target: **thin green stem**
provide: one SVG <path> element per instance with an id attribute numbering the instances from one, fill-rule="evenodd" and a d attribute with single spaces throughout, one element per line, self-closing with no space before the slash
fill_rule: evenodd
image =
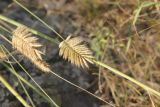
<path id="1" fill-rule="evenodd" d="M 13 43 L 4 36 L 5 35 L 0 34 L 0 37 L 5 40 L 9 43 L 11 44 Z"/>
<path id="2" fill-rule="evenodd" d="M 110 103 L 99 97 L 94 94 L 79 86 L 75 84 L 64 78 L 52 71 L 50 71 L 52 74 L 66 82 L 75 87 L 81 90 L 94 97 L 100 100 L 101 101 L 102 101 L 107 104 L 113 107 L 116 107 L 114 105 Z"/>
<path id="3" fill-rule="evenodd" d="M 16 98 L 26 107 L 31 107 L 18 93 L 14 88 L 13 90 L 13 87 L 6 81 L 2 75 L 0 75 L 0 80 L 4 85 Z"/>
<path id="4" fill-rule="evenodd" d="M 134 14 L 135 12 L 134 20 L 133 18 L 133 23 L 131 23 L 135 26 L 137 20 L 139 16 L 142 9 L 146 7 L 154 6 L 155 5 L 159 7 L 160 6 L 160 2 L 154 2 L 150 1 L 146 1 L 141 4 L 140 5 L 135 11 Z"/>
<path id="5" fill-rule="evenodd" d="M 0 25 L 0 29 L 4 30 L 5 31 L 10 34 L 11 34 L 9 30 L 4 27 Z"/>
<path id="6" fill-rule="evenodd" d="M 65 39 L 55 30 L 49 25 L 41 19 L 28 9 L 16 0 L 13 0 L 13 1 L 25 10 L 33 16 L 47 27 L 51 30 L 58 36 L 63 40 Z"/>
<path id="7" fill-rule="evenodd" d="M 32 107 L 36 107 L 33 101 L 25 87 L 21 80 L 17 77 L 17 78 L 23 89 L 30 102 L 32 106 Z"/>
<path id="8" fill-rule="evenodd" d="M 47 98 L 49 97 L 47 97 L 42 93 L 38 90 L 40 89 L 38 89 L 30 83 L 20 75 L 15 71 L 12 69 L 6 64 L 2 62 L 0 62 L 3 66 L 7 68 L 12 74 L 16 76 L 24 83 L 29 87 L 32 89 L 34 90 L 32 91 L 34 91 L 45 99 L 49 102 L 51 101 Z"/>
<path id="9" fill-rule="evenodd" d="M 8 50 L 8 48 L 7 50 L 5 46 L 3 46 L 3 47 L 8 54 L 10 54 L 10 55 L 15 61 L 23 70 L 24 72 L 25 70 L 25 72 L 37 86 L 48 98 L 49 100 L 50 98 L 50 100 L 55 107 L 59 107 L 52 99 L 42 88 L 31 76 L 28 72 L 18 61 L 15 57 L 11 54 L 10 53 Z"/>
<path id="10" fill-rule="evenodd" d="M 55 43 L 58 44 L 58 40 L 56 39 L 54 39 L 50 37 L 45 34 L 42 33 L 30 28 L 25 25 L 13 20 L 2 15 L 0 15 L 0 19 L 7 22 L 16 26 L 26 26 L 30 31 L 31 32 L 36 35 L 38 35 L 43 38 Z"/>
<path id="11" fill-rule="evenodd" d="M 30 101 L 31 105 L 33 106 L 31 107 L 35 107 L 35 106 L 29 94 L 28 93 L 28 92 L 25 88 L 25 87 L 21 81 L 18 77 L 19 76 L 16 76 L 24 91 Z M 15 71 L 15 70 L 12 64 L 10 63 L 9 63 L 12 69 Z M 6 54 L 2 47 L 0 47 L 4 54 Z M 7 58 L 8 62 L 10 62 L 8 56 Z"/>
<path id="12" fill-rule="evenodd" d="M 24 91 L 30 102 L 32 106 L 32 107 L 36 107 L 34 103 L 33 102 L 33 101 L 30 96 L 28 92 L 23 84 L 21 80 L 18 76 L 16 76 Z M 12 70 L 16 71 L 15 70 L 12 64 L 10 64 L 10 65 L 12 69 Z M 10 60 L 8 59 L 7 57 L 8 61 Z"/>
<path id="13" fill-rule="evenodd" d="M 155 95 L 159 96 L 160 98 L 160 93 L 157 91 L 151 88 L 136 80 L 121 72 L 103 63 L 99 61 L 93 60 L 96 64 L 108 69 L 109 70 L 114 73 L 132 82 L 141 87 L 147 91 L 153 93 Z"/>

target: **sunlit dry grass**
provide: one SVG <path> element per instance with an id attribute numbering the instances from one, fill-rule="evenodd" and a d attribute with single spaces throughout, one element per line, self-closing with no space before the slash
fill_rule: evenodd
<path id="1" fill-rule="evenodd" d="M 107 63 L 111 66 L 116 68 L 122 71 L 126 74 L 131 76 L 140 81 L 142 81 L 157 90 L 160 90 L 160 85 L 159 87 L 160 79 L 160 60 L 159 62 L 160 57 L 160 53 L 159 20 L 159 15 L 156 7 L 145 8 L 142 12 L 138 18 L 135 26 L 131 25 L 134 18 L 134 12 L 137 6 L 138 6 L 138 2 L 129 1 L 123 0 L 112 2 L 110 0 L 106 0 L 109 1 L 105 5 L 108 10 L 99 14 L 97 13 L 94 18 L 95 19 L 90 21 L 92 22 L 87 24 L 87 28 L 92 38 L 91 43 L 95 52 L 99 59 Z M 133 107 L 142 106 L 146 107 L 156 105 L 160 105 L 159 101 L 160 99 L 157 97 L 150 96 L 150 94 L 142 90 L 136 86 L 127 82 L 125 79 L 121 79 L 110 73 L 106 72 L 108 70 L 99 67 L 99 88 L 96 93 L 101 95 L 101 97 L 109 101 L 113 101 L 117 106 L 124 107 Z M 100 7 L 104 5 L 101 4 L 97 7 Z M 97 11 L 101 11 L 98 8 Z M 107 31 L 109 33 L 103 33 Z M 111 97 L 110 95 L 111 92 Z"/>

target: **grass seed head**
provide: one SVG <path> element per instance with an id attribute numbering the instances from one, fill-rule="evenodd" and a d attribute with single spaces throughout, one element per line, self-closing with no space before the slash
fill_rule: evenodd
<path id="1" fill-rule="evenodd" d="M 20 26 L 16 28 L 13 32 L 12 44 L 15 49 L 16 49 L 30 60 L 31 60 L 32 64 L 33 63 L 39 68 L 43 71 L 48 72 L 49 72 L 49 67 L 47 63 L 42 59 L 42 55 L 43 51 L 42 53 L 38 48 L 40 48 L 44 45 L 40 44 L 37 40 L 39 39 L 35 37 L 31 34 L 33 33 L 30 33 L 28 28 L 23 26 Z"/>

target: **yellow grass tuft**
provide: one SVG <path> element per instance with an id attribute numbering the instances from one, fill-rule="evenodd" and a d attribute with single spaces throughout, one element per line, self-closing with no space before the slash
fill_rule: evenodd
<path id="1" fill-rule="evenodd" d="M 91 63 L 93 63 L 92 59 L 93 59 L 92 53 L 91 50 L 88 49 L 82 42 L 83 42 L 82 38 L 78 37 L 71 38 L 71 36 L 68 36 L 66 40 L 62 41 L 59 45 L 60 50 L 59 53 L 60 56 L 63 56 L 64 59 L 68 59 L 68 61 L 69 61 L 73 64 L 77 65 L 79 67 L 81 66 L 83 68 L 87 67 L 88 69 L 89 65 L 88 67 L 88 62 Z"/>
<path id="2" fill-rule="evenodd" d="M 39 39 L 35 37 L 29 32 L 29 29 L 23 26 L 20 26 L 16 28 L 13 32 L 12 44 L 15 49 L 16 49 L 30 60 L 39 68 L 43 71 L 48 72 L 50 71 L 49 65 L 44 61 L 43 62 L 42 56 L 43 52 L 41 52 L 38 48 L 42 47 L 42 45 L 36 41 Z"/>

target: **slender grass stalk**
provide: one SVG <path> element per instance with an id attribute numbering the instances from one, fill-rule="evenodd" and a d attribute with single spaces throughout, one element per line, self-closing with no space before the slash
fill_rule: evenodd
<path id="1" fill-rule="evenodd" d="M 21 102 L 25 107 L 31 107 L 18 93 L 14 88 L 13 90 L 13 87 L 6 81 L 2 75 L 0 75 L 0 82 L 2 82 L 7 89 Z"/>
<path id="2" fill-rule="evenodd" d="M 13 30 L 13 28 L 7 23 L 1 20 L 0 19 L 0 24 L 5 27 L 5 28 L 9 30 Z"/>
<path id="3" fill-rule="evenodd" d="M 41 19 L 28 9 L 19 2 L 17 0 L 13 0 L 13 1 L 25 10 L 37 19 L 47 27 L 51 30 L 58 36 L 63 40 L 65 39 L 58 33 L 58 32 L 45 22 Z"/>
<path id="4" fill-rule="evenodd" d="M 32 89 L 34 90 L 32 91 L 34 91 L 39 95 L 41 96 L 49 102 L 51 103 L 49 99 L 48 100 L 48 96 L 47 98 L 43 93 L 38 90 L 40 89 L 38 89 L 30 83 L 20 75 L 14 70 L 11 68 L 6 64 L 2 62 L 0 62 L 3 66 L 7 68 L 12 74 L 16 76 L 24 83 L 29 87 Z"/>
<path id="5" fill-rule="evenodd" d="M 142 9 L 146 7 L 155 6 L 153 5 L 160 6 L 160 2 L 156 2 L 146 1 L 144 2 L 134 11 L 135 13 L 135 15 L 133 21 L 133 25 L 135 25 L 138 18 Z"/>
<path id="6" fill-rule="evenodd" d="M 29 94 L 28 93 L 28 92 L 25 88 L 25 87 L 21 81 L 18 77 L 19 76 L 16 76 L 24 91 L 30 101 L 30 102 L 32 106 L 32 107 L 36 107 L 35 106 Z M 10 63 L 9 63 L 12 69 L 15 70 L 12 64 Z M 0 47 L 4 54 L 6 54 L 2 47 Z M 8 62 L 10 62 L 8 56 L 7 58 Z"/>
<path id="7" fill-rule="evenodd" d="M 108 69 L 109 70 L 118 75 L 134 83 L 139 86 L 145 90 L 154 94 L 155 95 L 159 96 L 160 98 L 160 92 L 157 91 L 151 88 L 136 80 L 121 72 L 111 67 L 106 64 L 103 63 L 99 61 L 93 60 L 96 64 Z"/>
<path id="8" fill-rule="evenodd" d="M 116 107 L 114 105 L 110 103 L 99 97 L 94 94 L 79 86 L 67 80 L 59 75 L 52 71 L 51 72 L 52 74 L 66 82 L 75 87 L 81 90 L 94 97 L 100 100 L 101 101 L 102 101 L 107 104 L 113 107 Z"/>
<path id="9" fill-rule="evenodd" d="M 10 55 L 15 61 L 23 70 L 31 79 L 44 94 L 45 94 L 55 107 L 60 107 L 55 103 L 54 99 L 53 101 L 52 99 L 42 88 L 31 76 L 28 72 L 18 61 L 15 57 L 11 54 L 10 53 L 6 47 L 4 46 L 3 45 L 4 50 L 9 54 L 10 54 Z"/>
<path id="10" fill-rule="evenodd" d="M 12 38 L 11 35 L 12 34 L 9 30 L 4 27 L 0 25 L 0 29 L 1 29 L 9 34 L 7 36 L 10 38 Z"/>
<path id="11" fill-rule="evenodd" d="M 7 32 L 8 33 L 10 33 L 10 31 L 4 27 L 0 25 L 0 29 L 1 29 Z"/>
<path id="12" fill-rule="evenodd" d="M 36 107 L 31 97 L 25 87 L 21 80 L 17 77 L 17 78 L 23 89 L 30 102 L 32 106 L 32 107 Z"/>
<path id="13" fill-rule="evenodd" d="M 54 43 L 58 44 L 58 40 L 56 39 L 54 39 L 48 36 L 47 35 L 37 31 L 28 27 L 29 30 L 31 30 L 29 31 L 36 35 L 38 35 L 43 38 Z M 19 23 L 18 22 L 4 16 L 0 14 L 0 19 L 7 22 L 12 24 L 16 26 L 26 26 L 27 27 L 26 25 Z"/>
<path id="14" fill-rule="evenodd" d="M 128 40 L 125 51 L 125 53 L 128 53 L 129 50 L 131 45 L 132 39 L 132 37 L 129 37 Z"/>
<path id="15" fill-rule="evenodd" d="M 5 40 L 9 43 L 12 44 L 12 42 L 6 38 L 6 37 L 1 34 L 0 33 L 0 37 L 3 37 L 1 38 Z"/>
<path id="16" fill-rule="evenodd" d="M 33 102 L 33 101 L 30 96 L 28 92 L 23 84 L 21 80 L 18 76 L 16 76 L 24 91 L 30 102 L 32 106 L 32 107 L 36 107 L 34 103 Z M 10 64 L 10 65 L 12 69 L 12 70 L 16 71 L 15 70 L 12 64 Z M 8 59 L 7 57 L 8 61 L 10 60 Z"/>

